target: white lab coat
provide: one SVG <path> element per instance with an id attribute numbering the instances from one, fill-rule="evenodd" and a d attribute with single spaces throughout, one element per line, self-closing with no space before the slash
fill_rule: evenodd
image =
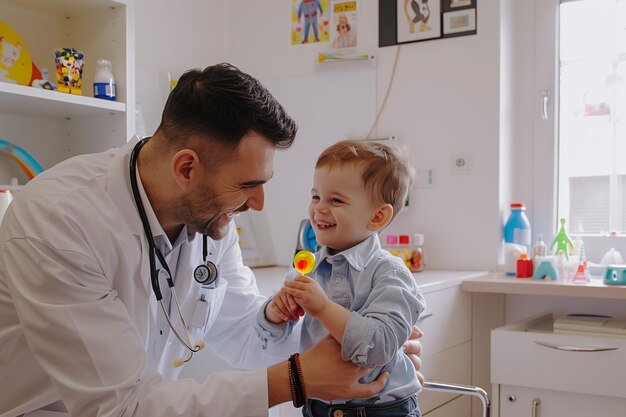
<path id="1" fill-rule="evenodd" d="M 262 416 L 268 413 L 266 369 L 210 375 L 202 385 L 190 379 L 179 380 L 170 360 L 187 352 L 171 333 L 161 355 L 151 359 L 147 353 L 158 336 L 156 320 L 158 306 L 151 288 L 147 243 L 132 195 L 129 179 L 129 156 L 136 139 L 120 149 L 71 159 L 41 174 L 18 194 L 6 214 L 0 232 L 0 417 L 21 415 L 61 399 L 73 416 Z M 264 299 L 258 292 L 253 274 L 242 262 L 235 229 L 231 227 L 226 238 L 212 243 L 210 258 L 220 269 L 220 283 L 217 289 L 204 289 L 192 279 L 192 271 L 202 260 L 202 239 L 198 236 L 181 247 L 176 270 L 176 288 L 185 318 L 189 320 L 202 292 L 211 305 L 204 325 L 191 328 L 193 340 L 201 339 L 236 367 L 247 369 L 263 367 L 283 359 L 292 347 L 287 345 L 284 351 L 264 352 L 253 326 L 256 314 Z"/>

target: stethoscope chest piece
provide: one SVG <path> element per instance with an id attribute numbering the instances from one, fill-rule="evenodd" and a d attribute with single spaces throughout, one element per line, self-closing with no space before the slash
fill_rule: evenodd
<path id="1" fill-rule="evenodd" d="M 216 280 L 218 276 L 218 271 L 216 266 L 212 261 L 207 261 L 203 264 L 199 265 L 195 268 L 193 275 L 195 280 L 199 283 L 203 285 L 209 285 L 213 284 Z"/>

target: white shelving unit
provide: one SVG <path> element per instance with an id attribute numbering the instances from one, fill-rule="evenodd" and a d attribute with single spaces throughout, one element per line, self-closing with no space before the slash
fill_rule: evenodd
<path id="1" fill-rule="evenodd" d="M 54 51 L 62 47 L 72 47 L 85 53 L 85 60 L 82 84 L 83 95 L 79 96 L 14 84 L 0 82 L 0 137 L 21 147 L 30 154 L 46 169 L 63 160 L 79 154 L 103 151 L 114 146 L 121 146 L 135 133 L 134 48 L 134 8 L 131 0 L 1 0 L 0 5 L 0 14 L 2 21 L 10 26 L 21 37 L 35 64 L 40 70 L 46 68 L 49 72 L 49 80 L 56 84 L 55 74 Z M 112 63 L 117 86 L 117 98 L 115 102 L 93 98 L 92 87 L 97 59 L 109 59 Z M 8 157 L 0 155 L 0 184 L 7 184 L 13 176 L 23 184 L 27 179 L 18 166 Z"/>

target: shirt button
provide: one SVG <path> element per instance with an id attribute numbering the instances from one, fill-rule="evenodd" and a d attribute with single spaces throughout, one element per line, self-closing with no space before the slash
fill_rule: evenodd
<path id="1" fill-rule="evenodd" d="M 340 283 L 341 282 L 341 278 L 337 277 L 335 280 L 336 283 Z"/>
<path id="2" fill-rule="evenodd" d="M 343 411 L 338 409 L 333 411 L 333 417 L 343 417 L 344 415 Z"/>

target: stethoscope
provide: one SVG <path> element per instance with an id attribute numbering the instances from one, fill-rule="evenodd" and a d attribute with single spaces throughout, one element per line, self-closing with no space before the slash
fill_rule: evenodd
<path id="1" fill-rule="evenodd" d="M 130 177 L 132 192 L 148 243 L 149 249 L 150 271 L 152 289 L 156 299 L 160 304 L 168 325 L 179 341 L 189 350 L 189 356 L 185 359 L 178 357 L 171 362 L 175 368 L 181 366 L 192 358 L 194 353 L 205 347 L 203 340 L 193 342 L 186 322 L 183 316 L 174 286 L 171 272 L 163 254 L 155 243 L 138 187 L 136 175 L 137 160 L 139 152 L 149 138 L 144 138 L 135 145 L 130 156 Z M 159 282 L 159 271 L 156 266 L 156 259 L 158 259 L 161 266 L 167 274 L 167 281 L 181 322 L 185 330 L 186 340 L 176 330 L 164 304 Z M 203 262 L 194 269 L 193 276 L 198 283 L 204 286 L 214 284 L 219 275 L 216 265 L 207 259 L 208 251 L 208 237 L 203 234 Z"/>

